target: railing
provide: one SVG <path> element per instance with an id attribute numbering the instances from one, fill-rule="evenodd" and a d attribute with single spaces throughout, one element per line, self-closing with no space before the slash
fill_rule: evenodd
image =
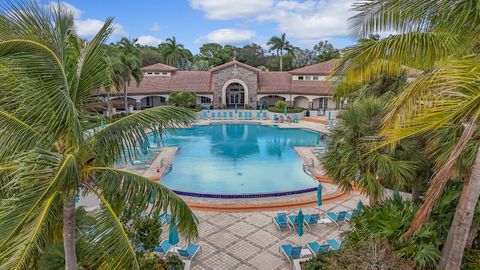
<path id="1" fill-rule="evenodd" d="M 162 158 L 160 162 L 160 168 L 161 170 L 163 175 L 165 175 L 169 173 L 172 169 L 172 162 L 165 158 Z"/>
<path id="2" fill-rule="evenodd" d="M 311 158 L 306 161 L 305 161 L 303 165 L 303 169 L 305 173 L 311 176 L 313 176 L 314 164 L 314 160 L 315 159 Z"/>

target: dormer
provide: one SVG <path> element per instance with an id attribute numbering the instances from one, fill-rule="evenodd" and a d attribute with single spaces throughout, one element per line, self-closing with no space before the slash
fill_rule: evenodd
<path id="1" fill-rule="evenodd" d="M 155 76 L 171 76 L 175 74 L 176 68 L 171 66 L 160 63 L 155 64 L 151 65 L 141 68 L 142 73 L 143 72 L 144 77 Z"/>

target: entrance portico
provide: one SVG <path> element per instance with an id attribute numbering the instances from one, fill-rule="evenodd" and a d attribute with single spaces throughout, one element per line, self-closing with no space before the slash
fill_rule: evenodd
<path id="1" fill-rule="evenodd" d="M 248 104 L 248 87 L 242 80 L 236 79 L 231 79 L 225 83 L 222 89 L 222 103 L 223 107 L 234 107 L 235 105 L 239 106 L 244 107 L 245 104 Z"/>

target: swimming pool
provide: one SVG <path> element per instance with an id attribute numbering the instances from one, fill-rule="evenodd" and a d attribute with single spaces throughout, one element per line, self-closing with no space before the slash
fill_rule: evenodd
<path id="1" fill-rule="evenodd" d="M 173 162 L 173 170 L 162 178 L 162 184 L 183 195 L 196 194 L 266 194 L 290 192 L 315 188 L 317 184 L 312 178 L 303 171 L 303 163 L 292 146 L 312 146 L 318 144 L 321 139 L 319 133 L 301 129 L 281 129 L 275 126 L 267 126 L 256 124 L 213 124 L 204 126 L 195 126 L 191 128 L 175 130 L 175 134 L 163 138 L 164 146 L 179 146 L 180 148 Z"/>

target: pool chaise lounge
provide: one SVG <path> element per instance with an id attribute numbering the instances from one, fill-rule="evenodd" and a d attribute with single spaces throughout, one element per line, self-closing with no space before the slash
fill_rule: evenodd
<path id="1" fill-rule="evenodd" d="M 295 227 L 297 223 L 296 222 L 297 215 L 289 215 L 288 218 L 288 222 L 293 226 L 291 227 Z"/>
<path id="2" fill-rule="evenodd" d="M 286 256 L 289 261 L 290 262 L 291 262 L 295 259 L 299 259 L 301 256 L 302 247 L 298 247 L 291 245 L 293 244 L 286 243 L 288 244 L 284 244 L 280 245 L 280 251 Z"/>
<path id="3" fill-rule="evenodd" d="M 201 246 L 198 244 L 188 244 L 188 246 L 183 249 L 179 248 L 176 250 L 179 255 L 184 258 L 188 260 L 193 260 L 193 259 L 197 253 L 201 250 Z"/>
<path id="4" fill-rule="evenodd" d="M 171 250 L 173 246 L 167 241 L 169 240 L 163 240 L 160 244 L 155 247 L 153 252 L 158 255 L 161 254 L 164 256 L 168 254 Z"/>
<path id="5" fill-rule="evenodd" d="M 162 214 L 159 218 L 160 222 L 163 224 L 170 224 L 172 219 L 172 216 L 170 214 L 166 213 L 167 214 Z"/>
<path id="6" fill-rule="evenodd" d="M 229 120 L 233 120 L 233 112 L 230 111 L 229 114 Z"/>
<path id="7" fill-rule="evenodd" d="M 280 231 L 283 229 L 287 229 L 291 230 L 290 226 L 289 226 L 287 218 L 286 213 L 278 213 L 277 216 L 273 217 L 273 221 L 277 227 Z"/>
<path id="8" fill-rule="evenodd" d="M 328 240 L 326 240 L 326 241 L 332 250 L 336 251 L 337 250 L 341 248 L 342 242 L 338 240 L 332 239 Z"/>
<path id="9" fill-rule="evenodd" d="M 328 252 L 330 246 L 328 243 L 320 244 L 320 243 L 316 241 L 314 242 L 310 242 L 306 244 L 307 249 L 308 249 L 313 253 L 311 254 L 317 255 L 319 254 Z"/>
<path id="10" fill-rule="evenodd" d="M 339 226 L 341 222 L 345 221 L 345 218 L 347 214 L 347 211 L 339 211 L 338 213 L 332 212 L 326 212 L 326 217 Z"/>
<path id="11" fill-rule="evenodd" d="M 267 120 L 268 119 L 267 114 L 266 112 L 263 112 L 263 117 L 262 115 L 263 120 Z"/>
<path id="12" fill-rule="evenodd" d="M 305 215 L 304 216 L 304 222 L 309 228 L 311 225 L 318 224 L 320 218 L 320 214 L 307 214 Z"/>

